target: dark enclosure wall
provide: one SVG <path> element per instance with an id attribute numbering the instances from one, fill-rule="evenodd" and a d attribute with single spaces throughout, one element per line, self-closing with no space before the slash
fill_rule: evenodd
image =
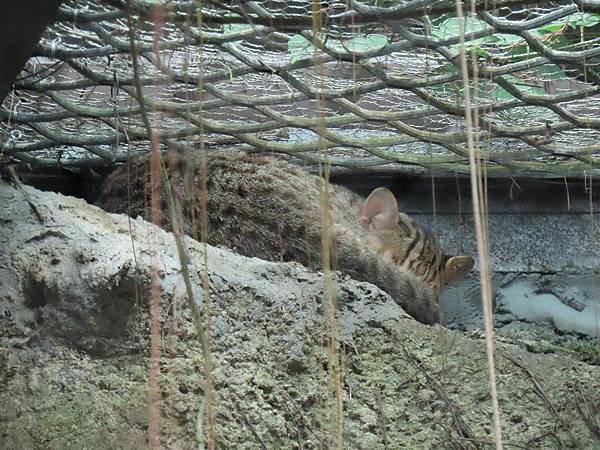
<path id="1" fill-rule="evenodd" d="M 41 35 L 45 29 L 54 19 L 57 10 L 62 0 L 8 0 L 0 3 L 0 104 L 2 104 L 13 83 L 15 78 L 26 61 L 34 51 Z"/>

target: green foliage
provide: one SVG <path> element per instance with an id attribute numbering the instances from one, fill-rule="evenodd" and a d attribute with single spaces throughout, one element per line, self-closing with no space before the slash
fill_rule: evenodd
<path id="1" fill-rule="evenodd" d="M 445 15 L 438 20 L 434 22 L 430 33 L 435 37 L 441 40 L 445 40 L 458 37 L 462 31 L 466 35 L 470 33 L 487 30 L 491 30 L 491 28 L 487 23 L 476 17 L 467 17 L 463 20 L 455 17 L 444 18 Z M 485 56 L 487 53 L 481 46 L 486 43 L 498 41 L 494 34 L 480 38 L 471 40 L 465 42 L 465 50 L 474 50 L 477 56 Z M 454 55 L 458 55 L 460 51 L 460 44 L 450 45 L 449 49 Z"/>
<path id="2" fill-rule="evenodd" d="M 576 13 L 560 19 L 538 28 L 535 32 L 540 36 L 550 33 L 555 33 L 569 27 L 572 29 L 584 27 L 585 28 L 592 27 L 600 23 L 600 14 L 594 13 Z"/>
<path id="3" fill-rule="evenodd" d="M 368 35 L 357 35 L 350 39 L 342 41 L 342 40 L 327 39 L 325 45 L 332 50 L 344 54 L 351 54 L 359 56 L 380 50 L 387 45 L 388 41 L 384 35 L 376 34 Z M 288 42 L 288 50 L 292 57 L 293 62 L 313 54 L 315 50 L 314 44 L 299 34 L 295 34 Z M 317 38 L 321 40 L 325 39 L 324 33 L 319 33 Z"/>
<path id="4" fill-rule="evenodd" d="M 459 36 L 462 28 L 462 31 L 467 34 L 488 29 L 491 27 L 487 23 L 475 17 L 468 17 L 463 20 L 455 17 L 451 17 L 444 20 L 436 26 L 432 27 L 432 35 L 442 40 L 445 40 L 450 38 Z M 473 41 L 469 41 L 469 44 L 481 43 L 487 40 L 489 38 L 485 37 Z"/>
<path id="5" fill-rule="evenodd" d="M 470 67 L 473 63 L 488 62 L 496 58 L 515 58 L 515 60 L 528 59 L 532 53 L 524 37 L 514 34 L 497 33 L 465 42 L 467 63 Z M 600 24 L 600 14 L 584 13 L 577 13 L 552 22 L 531 32 L 546 45 L 556 48 L 563 48 L 578 42 L 581 38 L 578 29 L 595 27 Z M 441 40 L 445 40 L 458 37 L 462 31 L 466 34 L 489 30 L 490 26 L 485 22 L 475 17 L 468 17 L 464 20 L 444 15 L 432 21 L 431 34 Z M 478 82 L 476 96 L 482 100 L 499 101 L 513 100 L 514 96 L 499 85 L 492 83 Z M 514 75 L 505 75 L 504 78 L 523 94 L 542 96 L 547 94 L 543 86 L 520 78 Z M 447 99 L 460 99 L 464 97 L 463 83 L 457 82 L 429 87 L 433 91 Z M 550 64 L 530 69 L 537 73 L 537 78 L 552 81 L 567 78 L 563 68 Z M 530 107 L 513 109 L 513 117 L 518 120 L 530 120 L 547 115 L 548 109 L 540 107 Z M 457 70 L 453 63 L 449 63 L 436 69 L 435 74 Z M 460 53 L 460 43 L 448 47 L 455 57 Z M 475 98 L 475 85 L 469 87 L 473 91 L 471 95 Z"/>
<path id="6" fill-rule="evenodd" d="M 246 31 L 251 30 L 255 27 L 251 24 L 240 24 L 233 23 L 229 24 L 224 24 L 223 26 L 223 30 L 224 34 L 227 34 L 243 32 Z"/>
<path id="7" fill-rule="evenodd" d="M 308 56 L 315 51 L 315 50 L 311 42 L 310 42 L 300 34 L 296 34 L 289 39 L 288 44 L 288 50 L 292 58 L 293 63 L 294 62 Z"/>
<path id="8" fill-rule="evenodd" d="M 578 33 L 572 34 L 575 29 L 595 27 L 600 24 L 600 13 L 576 13 L 547 24 L 531 32 L 546 44 L 556 48 L 561 48 L 576 43 L 580 38 Z M 465 50 L 474 50 L 478 57 L 496 56 L 499 54 L 518 57 L 528 54 L 530 50 L 526 41 L 523 37 L 513 34 L 496 33 L 491 35 L 465 42 Z M 433 21 L 431 34 L 441 40 L 445 40 L 459 36 L 461 31 L 465 34 L 486 30 L 490 28 L 489 24 L 476 17 L 467 17 L 463 20 L 443 15 Z M 456 56 L 460 50 L 460 45 L 456 44 L 449 47 Z"/>

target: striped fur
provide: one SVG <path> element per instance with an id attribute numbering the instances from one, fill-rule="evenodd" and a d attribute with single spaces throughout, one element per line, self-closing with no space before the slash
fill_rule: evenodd
<path id="1" fill-rule="evenodd" d="M 436 237 L 432 233 L 425 229 L 412 219 L 404 214 L 400 214 L 400 221 L 406 225 L 406 239 L 402 239 L 398 241 L 397 236 L 391 236 L 390 241 L 386 243 L 391 260 L 396 264 L 414 273 L 435 290 L 439 291 L 439 276 L 444 270 L 444 265 L 448 258 L 443 253 Z"/>
<path id="2" fill-rule="evenodd" d="M 436 236 L 428 230 L 424 228 L 408 215 L 399 212 L 396 199 L 390 191 L 384 188 L 377 188 L 366 200 L 361 213 L 363 224 L 367 222 L 370 226 L 365 228 L 367 233 L 374 233 L 376 237 L 371 237 L 370 241 L 373 248 L 396 265 L 416 275 L 431 288 L 436 295 L 447 285 L 465 275 L 472 268 L 473 262 L 471 256 L 448 256 L 443 254 L 441 247 Z M 384 220 L 375 221 L 375 226 L 371 217 L 379 213 L 384 215 Z M 374 206 L 368 205 L 372 201 L 376 202 Z"/>
<path id="3" fill-rule="evenodd" d="M 322 231 L 321 198 L 324 188 L 328 187 L 330 202 L 329 212 L 334 268 L 359 280 L 370 281 L 386 291 L 414 317 L 425 323 L 436 322 L 439 318 L 437 298 L 441 288 L 470 270 L 473 262 L 470 257 L 447 257 L 443 255 L 437 239 L 408 216 L 399 212 L 397 202 L 389 190 L 379 187 L 366 200 L 340 186 L 324 185 L 324 181 L 278 158 L 233 152 L 210 153 L 206 162 L 207 201 L 203 206 L 198 190 L 204 175 L 198 157 L 171 156 L 169 162 L 172 190 L 184 213 L 184 233 L 198 237 L 197 222 L 205 205 L 208 212 L 210 244 L 226 246 L 241 254 L 273 261 L 296 261 L 312 269 L 321 269 Z M 119 168 L 106 179 L 98 203 L 105 210 L 149 218 L 149 158 L 145 157 Z M 171 228 L 163 190 L 163 227 Z"/>

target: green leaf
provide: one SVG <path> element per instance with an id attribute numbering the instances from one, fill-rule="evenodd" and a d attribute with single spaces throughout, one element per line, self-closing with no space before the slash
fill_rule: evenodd
<path id="1" fill-rule="evenodd" d="M 461 25 L 465 34 L 479 31 L 491 28 L 487 23 L 475 17 L 468 17 L 463 20 L 456 18 L 447 18 L 437 26 L 432 27 L 432 35 L 442 40 L 458 36 L 460 35 Z"/>
<path id="2" fill-rule="evenodd" d="M 487 23 L 475 17 L 467 17 L 464 21 L 457 18 L 448 18 L 441 22 L 439 25 L 432 27 L 432 35 L 442 40 L 458 36 L 460 35 L 461 25 L 465 34 L 490 29 L 490 27 Z M 485 49 L 481 48 L 481 44 L 495 42 L 499 39 L 493 35 L 491 35 L 465 42 L 465 49 L 468 50 L 475 47 L 478 55 L 485 56 L 489 53 Z M 460 44 L 456 44 L 449 47 L 449 50 L 456 56 L 460 51 Z"/>
<path id="3" fill-rule="evenodd" d="M 249 24 L 237 24 L 234 23 L 230 24 L 224 24 L 223 27 L 223 32 L 226 34 L 232 33 L 236 33 L 246 31 L 253 29 L 253 25 Z"/>
<path id="4" fill-rule="evenodd" d="M 499 86 L 495 86 L 497 87 L 490 93 L 491 100 L 492 99 L 496 101 L 505 101 L 514 100 L 515 97 L 503 88 Z"/>
<path id="5" fill-rule="evenodd" d="M 600 23 L 600 14 L 594 13 L 587 13 L 575 13 L 547 24 L 535 30 L 534 33 L 540 36 L 544 34 L 554 33 L 567 26 L 571 28 L 582 27 L 592 27 Z"/>
<path id="6" fill-rule="evenodd" d="M 512 34 L 506 34 L 500 33 L 494 35 L 498 40 L 498 45 L 513 45 L 517 43 L 520 43 L 525 44 L 526 41 L 520 36 Z"/>
<path id="7" fill-rule="evenodd" d="M 582 13 L 577 13 L 568 17 L 573 19 L 568 21 L 572 24 L 577 27 L 592 27 L 600 23 L 600 14 L 596 13 Z"/>
<path id="8" fill-rule="evenodd" d="M 379 50 L 389 43 L 385 35 L 373 34 L 366 36 L 356 36 L 351 39 L 345 41 L 341 41 L 332 39 L 327 39 L 327 44 L 331 49 L 341 53 L 353 53 L 360 54 Z M 312 43 L 300 34 L 296 34 L 289 39 L 288 44 L 288 50 L 292 58 L 292 62 L 295 62 L 314 53 L 315 49 Z M 319 38 L 324 38 L 324 35 Z"/>
<path id="9" fill-rule="evenodd" d="M 558 31 L 563 28 L 566 24 L 566 22 L 562 21 L 562 18 L 561 21 L 553 22 L 537 29 L 535 30 L 539 35 L 554 33 Z"/>
<path id="10" fill-rule="evenodd" d="M 365 36 L 356 36 L 346 41 L 329 40 L 328 43 L 331 48 L 340 52 L 363 53 L 371 52 L 379 50 L 388 44 L 388 40 L 386 36 L 378 34 L 373 34 Z"/>
<path id="11" fill-rule="evenodd" d="M 295 62 L 313 54 L 315 50 L 314 45 L 300 34 L 296 34 L 289 39 L 288 44 L 288 50 L 290 53 L 293 62 Z"/>
<path id="12" fill-rule="evenodd" d="M 552 64 L 548 64 L 537 67 L 536 71 L 542 75 L 544 79 L 549 79 L 557 81 L 567 79 L 568 77 L 565 72 L 562 68 L 556 65 Z"/>
<path id="13" fill-rule="evenodd" d="M 530 85 L 523 80 L 512 75 L 505 75 L 505 78 L 513 85 L 518 88 L 518 90 L 525 94 L 534 95 L 548 95 L 546 91 L 541 87 Z"/>

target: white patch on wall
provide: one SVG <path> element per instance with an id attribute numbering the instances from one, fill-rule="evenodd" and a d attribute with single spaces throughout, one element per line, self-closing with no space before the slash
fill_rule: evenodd
<path id="1" fill-rule="evenodd" d="M 498 298 L 498 307 L 503 310 L 508 310 L 519 319 L 534 322 L 550 322 L 558 329 L 562 331 L 572 331 L 600 338 L 600 299 L 598 298 L 586 301 L 581 308 L 575 308 L 566 304 L 551 290 L 540 290 L 532 279 L 518 279 L 503 287 Z"/>

